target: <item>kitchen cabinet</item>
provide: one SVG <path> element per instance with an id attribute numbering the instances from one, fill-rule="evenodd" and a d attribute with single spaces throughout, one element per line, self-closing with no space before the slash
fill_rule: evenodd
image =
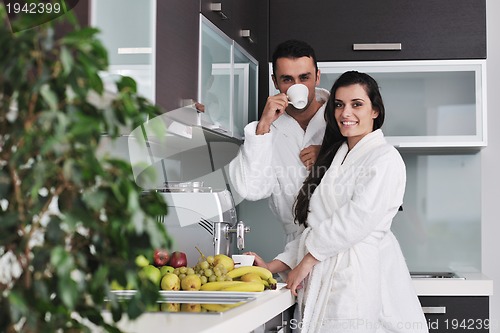
<path id="1" fill-rule="evenodd" d="M 258 57 L 259 53 L 259 48 L 266 47 L 267 35 L 266 15 L 267 13 L 267 0 L 201 0 L 200 6 L 200 10 L 202 14 L 223 32 L 241 46 L 254 57 Z"/>
<path id="2" fill-rule="evenodd" d="M 486 59 L 486 0 L 447 0 L 437 1 L 387 0 L 381 1 L 359 0 L 346 1 L 338 0 L 315 0 L 311 1 L 293 0 L 271 0 L 270 5 L 270 54 L 280 42 L 291 38 L 304 40 L 311 44 L 315 50 L 319 61 L 360 61 L 383 60 L 426 60 L 449 59 Z"/>
<path id="3" fill-rule="evenodd" d="M 132 0 L 119 0 L 99 1 L 93 0 L 91 4 L 91 25 L 100 29 L 99 37 L 108 51 L 109 68 L 107 74 L 113 77 L 117 75 L 131 76 L 137 83 L 138 92 L 151 101 L 155 101 L 155 50 L 156 0 L 147 0 L 139 2 Z"/>
<path id="4" fill-rule="evenodd" d="M 243 138 L 243 128 L 248 122 L 256 119 L 257 115 L 258 61 L 247 52 L 232 39 L 205 17 L 200 15 L 201 34 L 200 69 L 200 83 L 198 100 L 205 105 L 205 111 L 202 115 L 202 125 L 220 133 L 239 139 Z"/>
<path id="5" fill-rule="evenodd" d="M 443 60 L 441 61 L 395 61 L 373 62 L 319 62 L 318 66 L 321 72 L 321 86 L 330 90 L 334 82 L 344 71 L 356 70 L 370 74 L 379 84 L 386 111 L 386 117 L 382 128 L 389 143 L 403 150 L 421 149 L 444 149 L 449 148 L 469 150 L 473 149 L 477 150 L 486 145 L 486 93 L 485 60 Z M 276 93 L 270 80 L 271 95 Z"/>
<path id="6" fill-rule="evenodd" d="M 193 100 L 197 97 L 198 79 L 199 15 L 199 2 L 195 1 L 173 0 L 166 1 L 147 0 L 143 1 L 123 0 L 95 1 L 91 1 L 91 24 L 102 30 L 100 37 L 108 51 L 109 61 L 109 74 L 128 75 L 136 80 L 139 93 L 157 104 L 166 112 L 181 107 L 184 100 Z"/>
<path id="7" fill-rule="evenodd" d="M 489 307 L 489 296 L 420 296 L 419 299 L 428 323 L 429 333 L 456 332 L 490 332 Z"/>

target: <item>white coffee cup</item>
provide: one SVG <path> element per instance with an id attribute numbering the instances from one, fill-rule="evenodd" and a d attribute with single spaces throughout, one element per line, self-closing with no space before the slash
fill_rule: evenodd
<path id="1" fill-rule="evenodd" d="M 295 84 L 291 86 L 287 90 L 286 94 L 288 98 L 290 103 L 297 109 L 302 109 L 307 105 L 308 99 L 309 90 L 308 89 L 304 84 Z"/>
<path id="2" fill-rule="evenodd" d="M 235 266 L 235 268 L 245 266 L 252 266 L 254 262 L 255 258 L 255 256 L 253 255 L 232 255 L 232 258 L 234 262 Z"/>

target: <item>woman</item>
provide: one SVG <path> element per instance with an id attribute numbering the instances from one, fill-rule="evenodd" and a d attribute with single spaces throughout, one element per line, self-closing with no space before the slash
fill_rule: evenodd
<path id="1" fill-rule="evenodd" d="M 296 326 L 302 328 L 302 332 L 427 332 L 426 321 L 415 293 L 407 267 L 399 245 L 390 229 L 392 220 L 402 203 L 406 180 L 405 165 L 398 151 L 387 143 L 380 128 L 384 122 L 385 110 L 376 81 L 367 74 L 351 71 L 341 75 L 333 85 L 325 114 L 327 128 L 317 161 L 301 189 L 295 205 L 295 220 L 306 228 L 300 237 L 288 244 L 284 252 L 267 264 L 258 256 L 255 264 L 269 268 L 274 273 L 294 268 L 288 273 L 286 284 L 294 295 L 298 295 L 298 303 L 301 319 Z"/>

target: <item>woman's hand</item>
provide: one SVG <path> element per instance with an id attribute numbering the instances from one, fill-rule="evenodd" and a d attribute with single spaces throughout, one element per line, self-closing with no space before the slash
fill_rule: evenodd
<path id="1" fill-rule="evenodd" d="M 254 262 L 253 265 L 256 266 L 262 267 L 268 269 L 268 266 L 264 259 L 263 260 L 260 256 L 253 252 L 246 252 L 242 254 L 248 255 L 252 255 L 255 256 Z"/>
<path id="2" fill-rule="evenodd" d="M 302 289 L 303 285 L 303 281 L 312 270 L 313 268 L 319 261 L 315 258 L 309 253 L 308 253 L 295 268 L 288 273 L 288 277 L 286 282 L 287 284 L 286 288 L 290 289 L 293 295 L 297 297 L 297 290 Z"/>
<path id="3" fill-rule="evenodd" d="M 278 273 L 286 271 L 290 269 L 290 267 L 281 261 L 276 259 L 275 259 L 268 263 L 258 255 L 256 253 L 252 252 L 246 252 L 243 254 L 249 255 L 253 255 L 255 256 L 254 265 L 268 269 L 271 273 Z"/>

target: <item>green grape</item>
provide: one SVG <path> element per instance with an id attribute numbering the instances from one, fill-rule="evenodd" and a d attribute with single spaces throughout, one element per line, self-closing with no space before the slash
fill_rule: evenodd
<path id="1" fill-rule="evenodd" d="M 213 275 L 213 273 L 212 269 L 205 269 L 204 271 L 204 275 L 207 277 L 209 277 Z"/>
<path id="2" fill-rule="evenodd" d="M 208 278 L 205 276 L 201 276 L 200 279 L 201 279 L 201 283 L 204 284 L 208 282 Z"/>
<path id="3" fill-rule="evenodd" d="M 223 276 L 218 276 L 216 280 L 216 281 L 221 282 L 225 281 L 225 277 Z"/>
<path id="4" fill-rule="evenodd" d="M 186 274 L 187 272 L 187 267 L 183 266 L 179 268 L 179 272 L 182 274 Z"/>
<path id="5" fill-rule="evenodd" d="M 175 268 L 173 272 L 175 275 L 179 275 L 180 273 L 180 272 L 179 268 Z"/>
<path id="6" fill-rule="evenodd" d="M 186 275 L 194 275 L 195 273 L 194 269 L 192 268 L 188 268 L 186 272 Z"/>
<path id="7" fill-rule="evenodd" d="M 228 276 L 225 276 L 225 281 L 232 281 L 233 280 L 232 277 Z"/>
<path id="8" fill-rule="evenodd" d="M 180 273 L 179 276 L 180 281 L 181 280 L 185 277 L 188 276 L 184 273 Z"/>
<path id="9" fill-rule="evenodd" d="M 208 269 L 210 265 L 208 262 L 209 261 L 204 260 L 206 261 L 201 262 L 199 265 L 200 268 L 204 269 Z"/>
<path id="10" fill-rule="evenodd" d="M 214 274 L 218 277 L 220 277 L 222 274 L 221 270 L 217 267 L 216 266 L 213 270 Z"/>
<path id="11" fill-rule="evenodd" d="M 220 269 L 220 270 L 222 274 L 223 275 L 227 274 L 227 268 L 224 266 L 223 265 Z"/>
<path id="12" fill-rule="evenodd" d="M 208 278 L 209 282 L 215 282 L 217 279 L 218 278 L 214 275 L 212 275 Z"/>
<path id="13" fill-rule="evenodd" d="M 207 258 L 206 256 L 206 261 L 211 265 L 213 264 L 215 259 L 214 256 L 208 256 Z"/>

